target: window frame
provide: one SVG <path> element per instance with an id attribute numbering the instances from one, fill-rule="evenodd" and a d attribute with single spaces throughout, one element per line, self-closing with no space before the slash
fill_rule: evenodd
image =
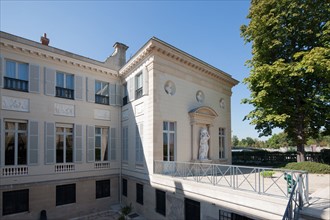
<path id="1" fill-rule="evenodd" d="M 109 105 L 110 101 L 109 95 L 110 85 L 108 82 L 101 81 L 99 80 L 95 80 L 95 103 L 99 104 L 108 105 Z M 96 94 L 103 90 L 106 85 L 107 87 L 106 91 L 106 95 Z M 97 84 L 100 84 L 100 89 L 98 92 L 97 89 Z"/>
<path id="2" fill-rule="evenodd" d="M 96 190 L 95 193 L 96 199 L 104 198 L 112 196 L 111 195 L 111 180 L 109 179 L 105 179 L 107 180 L 99 180 L 95 181 Z"/>
<path id="3" fill-rule="evenodd" d="M 144 201 L 143 203 L 144 199 L 143 192 L 144 192 L 143 187 L 144 189 L 143 184 L 137 183 L 136 184 L 136 202 L 142 205 L 143 205 Z"/>
<path id="4" fill-rule="evenodd" d="M 163 161 L 176 161 L 175 151 L 176 153 L 176 130 L 177 130 L 176 126 L 176 122 L 168 121 L 163 121 Z M 171 155 L 171 147 L 169 147 L 170 145 L 171 135 L 173 135 L 173 155 Z M 165 143 L 164 135 L 168 136 Z M 171 125 L 173 125 L 173 129 L 171 129 Z M 165 144 L 167 147 L 166 151 L 165 149 Z M 165 160 L 165 156 L 167 159 Z M 165 154 L 166 152 L 166 156 Z"/>
<path id="5" fill-rule="evenodd" d="M 94 148 L 94 161 L 97 162 L 110 161 L 109 154 L 110 149 L 109 136 L 110 132 L 109 134 L 110 129 L 109 127 L 95 126 L 95 130 L 94 135 L 95 135 L 94 140 L 95 141 Z M 106 146 L 105 151 L 106 152 L 102 152 L 102 148 L 103 140 L 107 141 L 106 142 Z M 97 141 L 97 137 L 100 137 L 100 148 L 98 148 L 96 143 Z M 97 149 L 101 150 L 100 151 L 100 158 L 101 159 L 97 160 Z M 106 129 L 107 129 L 106 136 L 106 138 L 103 138 L 103 130 Z M 97 129 L 101 129 L 101 133 L 99 134 L 98 135 L 96 131 Z M 102 158 L 103 153 L 106 158 L 107 159 Z"/>
<path id="6" fill-rule="evenodd" d="M 63 164 L 74 163 L 75 144 L 74 139 L 74 133 L 75 133 L 73 124 L 66 124 L 56 123 L 55 126 L 55 160 L 56 164 Z M 57 162 L 59 161 L 58 154 L 59 149 L 58 151 L 58 145 L 57 141 L 58 139 L 58 135 L 61 136 L 63 136 L 63 161 L 61 162 Z M 71 136 L 72 143 L 71 147 L 72 147 L 71 153 L 72 157 L 71 160 L 73 161 L 67 161 L 68 157 L 67 158 L 67 153 L 68 149 L 67 148 L 67 137 L 70 136 Z M 59 128 L 64 128 L 64 131 L 62 132 L 57 131 L 58 129 Z M 67 132 L 66 130 L 67 128 L 72 129 L 72 132 Z"/>
<path id="7" fill-rule="evenodd" d="M 28 150 L 29 146 L 28 145 L 29 139 L 28 135 L 29 133 L 28 128 L 29 130 L 29 125 L 28 121 L 22 120 L 9 120 L 5 119 L 4 121 L 4 125 L 5 137 L 4 136 L 5 142 L 5 150 L 4 155 L 5 159 L 4 164 L 5 162 L 5 166 L 13 166 L 28 165 Z M 6 134 L 11 133 L 13 134 L 14 142 L 13 163 L 7 164 L 7 161 L 11 161 L 10 160 L 11 155 L 7 156 L 7 148 L 11 148 L 10 147 L 6 145 L 10 143 L 9 142 L 6 144 L 8 136 L 10 136 Z M 23 164 L 20 160 L 21 155 L 19 151 L 20 148 L 19 143 L 20 134 L 25 134 L 25 141 L 26 139 L 25 146 L 25 155 L 23 159 Z M 7 123 L 14 123 L 14 129 L 12 130 L 7 128 Z M 25 130 L 20 130 L 19 125 L 20 124 L 25 124 Z"/>
<path id="8" fill-rule="evenodd" d="M 57 185 L 56 188 L 56 206 L 59 206 L 69 204 L 76 203 L 76 185 L 74 182 L 73 184 Z"/>
<path id="9" fill-rule="evenodd" d="M 143 73 L 142 72 L 138 73 L 135 77 L 135 84 L 136 86 L 135 89 L 136 87 L 135 92 L 135 99 L 138 99 L 142 97 L 143 95 Z"/>
<path id="10" fill-rule="evenodd" d="M 60 71 L 56 71 L 55 77 L 55 96 L 61 98 L 70 99 L 74 100 L 75 80 L 75 76 L 72 74 Z M 62 74 L 63 76 L 63 86 L 58 84 L 58 75 L 59 75 Z M 68 88 L 68 77 L 72 77 L 72 88 Z"/>
<path id="11" fill-rule="evenodd" d="M 4 83 L 3 88 L 6 89 L 24 92 L 29 92 L 29 63 L 26 63 L 14 60 L 9 59 L 5 59 L 5 73 L 3 77 L 4 77 Z M 15 64 L 14 77 L 10 76 L 9 76 L 7 67 L 8 67 L 7 61 L 8 62 L 12 62 Z M 22 79 L 19 72 L 20 72 L 19 68 L 21 64 L 22 65 L 26 66 L 26 79 Z"/>
<path id="12" fill-rule="evenodd" d="M 166 216 L 166 192 L 162 190 L 156 189 L 155 190 L 155 203 L 156 207 L 155 208 L 156 212 L 164 216 Z M 161 202 L 161 204 L 158 203 Z"/>
<path id="13" fill-rule="evenodd" d="M 126 197 L 127 197 L 128 193 L 127 190 L 127 186 L 128 182 L 127 179 L 123 178 L 122 179 L 122 195 Z"/>
<path id="14" fill-rule="evenodd" d="M 7 191 L 2 193 L 2 214 L 3 216 L 8 215 L 25 212 L 29 212 L 29 189 L 20 189 L 22 190 Z"/>

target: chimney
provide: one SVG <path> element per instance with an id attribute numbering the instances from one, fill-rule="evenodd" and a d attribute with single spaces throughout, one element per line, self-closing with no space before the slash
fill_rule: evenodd
<path id="1" fill-rule="evenodd" d="M 117 69 L 119 69 L 126 64 L 126 50 L 129 48 L 125 44 L 117 42 L 112 46 L 114 47 L 114 51 L 112 55 L 107 58 L 106 63 L 116 68 Z"/>
<path id="2" fill-rule="evenodd" d="M 46 35 L 46 33 L 44 33 L 44 37 L 43 35 L 40 40 L 42 44 L 48 46 L 49 42 L 49 40 Z"/>

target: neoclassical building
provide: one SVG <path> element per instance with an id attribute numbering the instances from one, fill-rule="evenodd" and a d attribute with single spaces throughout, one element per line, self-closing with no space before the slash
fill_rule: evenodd
<path id="1" fill-rule="evenodd" d="M 104 61 L 98 61 L 49 46 L 45 35 L 40 43 L 7 33 L 1 31 L 0 48 L 0 133 L 0 219 L 38 219 L 42 210 L 46 211 L 48 219 L 66 219 L 107 210 L 114 204 L 132 204 L 134 212 L 148 219 L 187 219 L 191 215 L 201 219 L 212 218 L 217 220 L 220 207 L 227 212 L 231 211 L 222 200 L 212 198 L 213 191 L 206 186 L 195 183 L 188 184 L 172 180 L 155 173 L 156 166 L 161 164 L 163 172 L 173 172 L 178 168 L 171 166 L 172 161 L 219 164 L 231 164 L 231 90 L 238 82 L 228 74 L 153 36 L 130 60 L 126 61 L 127 46 L 121 43 L 114 43 L 114 52 Z M 222 192 L 215 192 L 220 197 Z"/>

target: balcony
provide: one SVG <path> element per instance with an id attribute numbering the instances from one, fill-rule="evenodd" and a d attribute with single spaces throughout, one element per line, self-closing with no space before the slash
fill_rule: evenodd
<path id="1" fill-rule="evenodd" d="M 19 91 L 28 92 L 28 81 L 24 80 L 17 79 L 6 77 L 4 77 L 4 88 L 6 89 L 15 90 Z"/>
<path id="2" fill-rule="evenodd" d="M 96 162 L 94 165 L 94 169 L 105 169 L 110 168 L 110 162 Z"/>
<path id="3" fill-rule="evenodd" d="M 5 177 L 12 176 L 21 176 L 28 175 L 28 166 L 7 166 L 2 168 L 1 176 Z"/>
<path id="4" fill-rule="evenodd" d="M 60 87 L 56 87 L 56 97 L 59 97 L 69 99 L 74 99 L 74 91 L 73 89 L 69 89 Z"/>
<path id="5" fill-rule="evenodd" d="M 109 97 L 107 96 L 99 95 L 95 94 L 95 103 L 107 105 L 109 105 Z"/>
<path id="6" fill-rule="evenodd" d="M 75 165 L 73 164 L 59 164 L 55 165 L 55 173 L 62 173 L 71 172 L 75 171 Z"/>
<path id="7" fill-rule="evenodd" d="M 143 87 L 139 87 L 141 88 L 136 89 L 135 94 L 135 99 L 138 99 L 143 96 Z"/>

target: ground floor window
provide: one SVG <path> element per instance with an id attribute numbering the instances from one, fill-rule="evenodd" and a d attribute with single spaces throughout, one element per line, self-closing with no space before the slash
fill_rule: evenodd
<path id="1" fill-rule="evenodd" d="M 200 220 L 200 202 L 185 198 L 185 219 L 188 220 Z"/>
<path id="2" fill-rule="evenodd" d="M 235 213 L 229 212 L 223 210 L 219 210 L 219 220 L 251 220 L 253 219 L 240 215 Z"/>
<path id="3" fill-rule="evenodd" d="M 96 181 L 96 199 L 100 198 L 109 197 L 110 197 L 110 180 L 99 180 L 101 181 Z"/>
<path id="4" fill-rule="evenodd" d="M 77 202 L 76 201 L 76 184 L 68 184 L 66 185 L 62 185 L 56 186 L 56 206 L 58 206 L 68 204 Z"/>
<path id="5" fill-rule="evenodd" d="M 161 214 L 165 216 L 166 216 L 166 192 L 156 189 L 156 212 Z"/>
<path id="6" fill-rule="evenodd" d="M 2 210 L 3 215 L 7 215 L 16 213 L 25 212 L 29 211 L 29 190 L 27 189 L 23 189 L 25 190 L 18 190 L 6 192 L 3 192 L 2 198 L 3 198 L 2 204 L 3 204 Z"/>
<path id="7" fill-rule="evenodd" d="M 122 179 L 122 195 L 126 197 L 127 197 L 127 179 Z"/>
<path id="8" fill-rule="evenodd" d="M 143 205 L 143 185 L 138 183 L 136 185 L 136 202 L 142 205 Z"/>

